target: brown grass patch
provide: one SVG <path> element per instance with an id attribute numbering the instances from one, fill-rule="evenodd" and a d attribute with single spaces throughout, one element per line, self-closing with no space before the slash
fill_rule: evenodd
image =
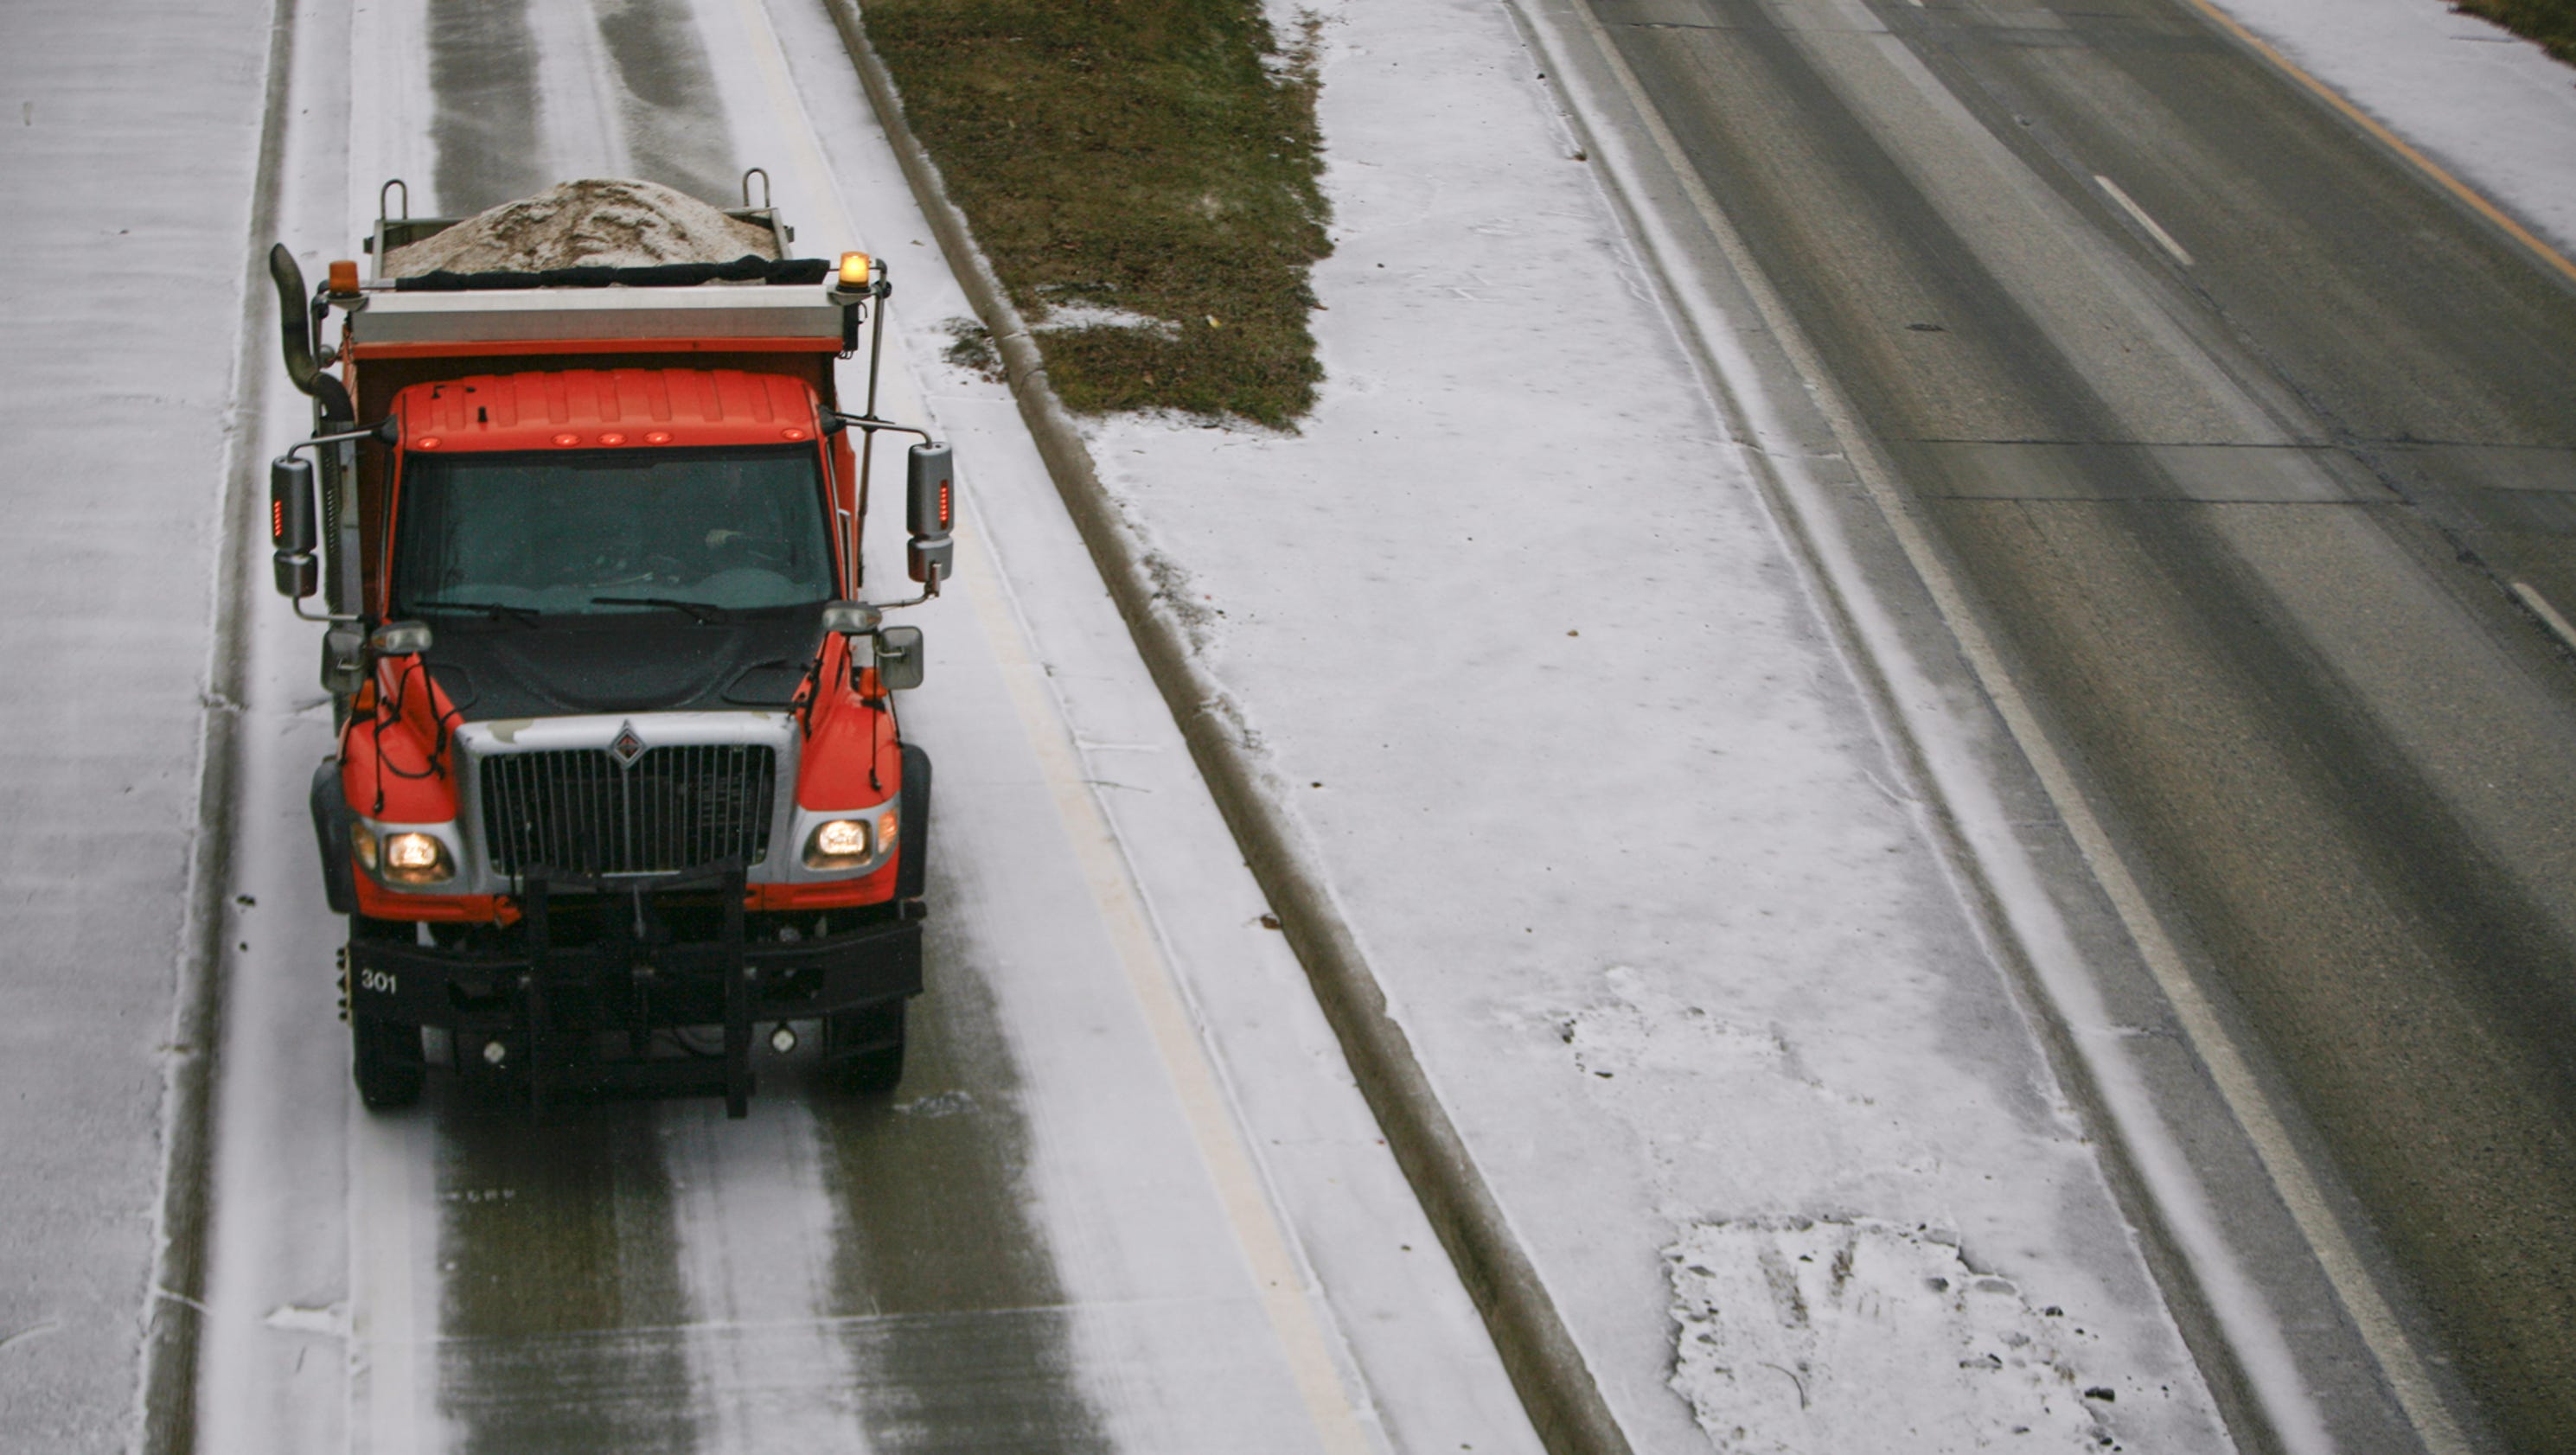
<path id="1" fill-rule="evenodd" d="M 2518 34 L 2537 41 L 2557 60 L 2576 65 L 2576 0 L 2462 0 L 2452 9 L 2486 18 Z"/>
<path id="2" fill-rule="evenodd" d="M 1321 375 L 1309 326 L 1309 265 L 1327 253 L 1309 35 L 1283 49 L 1253 0 L 872 0 L 864 11 L 869 34 L 902 89 L 905 110 L 1016 304 L 1033 323 L 1053 384 L 1069 408 L 1086 413 L 1161 408 L 1287 425 L 1311 408 Z M 1080 304 L 1146 316 L 1168 327 L 1043 329 L 1048 308 Z"/>

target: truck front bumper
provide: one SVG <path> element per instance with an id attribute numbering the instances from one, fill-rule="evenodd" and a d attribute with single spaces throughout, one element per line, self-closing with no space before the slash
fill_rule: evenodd
<path id="1" fill-rule="evenodd" d="M 747 934 L 741 871 L 608 882 L 570 879 L 529 883 L 517 925 L 479 931 L 452 946 L 353 934 L 348 955 L 349 1010 L 353 1017 L 448 1030 L 463 1074 L 524 1081 L 539 1106 L 553 1093 L 722 1091 L 736 1115 L 751 1089 L 748 1069 L 753 1023 L 817 1019 L 898 1002 L 923 988 L 919 904 L 888 905 L 883 915 L 792 937 L 775 922 Z M 700 1054 L 656 1040 L 655 1031 L 720 1026 L 724 1051 Z"/>

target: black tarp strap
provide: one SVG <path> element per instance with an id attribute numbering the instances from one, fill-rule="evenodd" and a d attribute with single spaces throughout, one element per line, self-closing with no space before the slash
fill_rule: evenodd
<path id="1" fill-rule="evenodd" d="M 823 259 L 770 259 L 749 254 L 728 263 L 681 263 L 641 266 L 581 266 L 531 271 L 434 272 L 395 278 L 391 284 L 396 292 L 450 292 L 579 287 L 687 287 L 715 281 L 761 283 L 776 286 L 820 285 L 830 274 L 834 265 Z"/>

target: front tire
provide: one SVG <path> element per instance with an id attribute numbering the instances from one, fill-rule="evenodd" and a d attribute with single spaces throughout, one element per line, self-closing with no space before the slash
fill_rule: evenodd
<path id="1" fill-rule="evenodd" d="M 352 1075 L 362 1102 L 370 1111 L 396 1110 L 413 1105 L 422 1093 L 426 1068 L 419 1027 L 364 1017 L 352 1017 Z"/>
<path id="2" fill-rule="evenodd" d="M 833 1080 L 846 1092 L 862 1095 L 890 1094 L 901 1081 L 905 1060 L 906 1001 L 897 1002 L 860 1011 L 832 1013 L 824 1017 L 826 1065 Z"/>

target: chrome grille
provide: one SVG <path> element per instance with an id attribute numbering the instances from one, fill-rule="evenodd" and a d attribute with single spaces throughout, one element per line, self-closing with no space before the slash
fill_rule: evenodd
<path id="1" fill-rule="evenodd" d="M 484 835 L 498 873 L 512 877 L 535 867 L 585 875 L 682 872 L 736 859 L 746 865 L 761 862 L 768 846 L 774 797 L 775 751 L 768 745 L 708 744 L 653 747 L 622 768 L 606 748 L 498 754 L 479 760 Z"/>

